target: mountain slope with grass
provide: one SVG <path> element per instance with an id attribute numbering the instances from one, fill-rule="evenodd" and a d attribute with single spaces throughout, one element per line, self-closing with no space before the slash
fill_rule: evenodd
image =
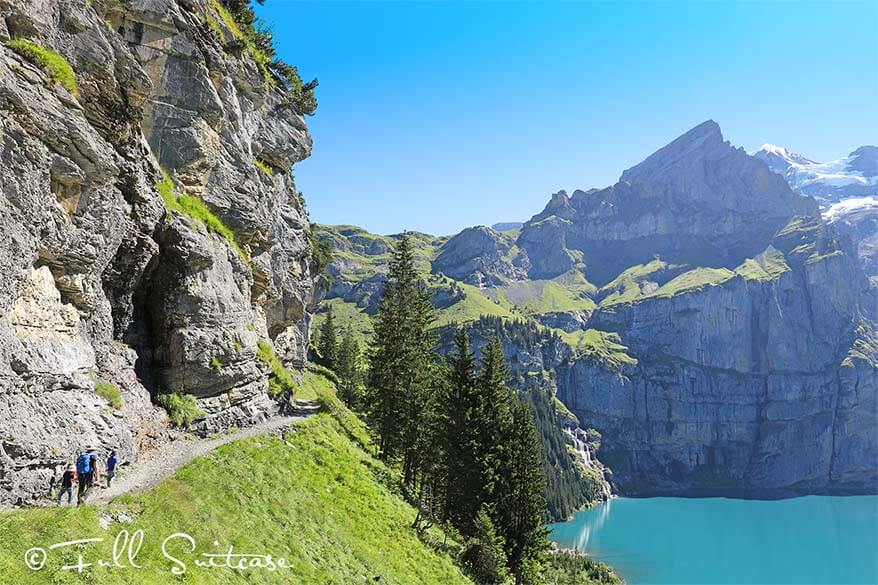
<path id="1" fill-rule="evenodd" d="M 333 384 L 321 375 L 307 374 L 300 393 L 318 397 L 323 412 L 264 436 L 234 440 L 192 461 L 148 491 L 121 496 L 106 504 L 77 507 L 24 508 L 0 513 L 0 534 L 16 534 L 16 539 L 0 539 L 0 582 L 20 585 L 88 583 L 98 585 L 162 585 L 175 582 L 205 585 L 300 583 L 336 585 L 377 582 L 398 585 L 446 585 L 474 583 L 458 567 L 462 546 L 435 526 L 417 532 L 412 526 L 417 510 L 405 497 L 398 471 L 388 467 L 373 456 L 375 448 L 362 421 L 337 398 Z M 576 583 L 583 585 L 619 584 L 609 567 L 583 557 L 552 553 L 545 559 L 540 582 L 549 585 Z M 237 554 L 272 555 L 275 568 L 204 568 L 194 564 L 201 554 L 226 554 L 231 546 Z M 125 548 L 118 566 L 100 566 L 99 559 L 113 563 L 114 539 L 123 531 L 133 534 L 142 529 L 144 540 L 131 565 Z M 25 564 L 25 553 L 35 547 L 47 550 L 39 571 Z M 95 537 L 103 540 L 50 551 L 51 544 Z M 174 538 L 162 549 L 165 539 L 183 531 L 195 541 L 194 550 L 185 537 Z M 64 565 L 77 565 L 80 554 L 87 565 L 82 571 L 61 569 Z M 181 575 L 170 572 L 175 569 L 186 569 Z"/>
<path id="2" fill-rule="evenodd" d="M 816 200 L 796 192 L 761 160 L 726 142 L 717 124 L 707 120 L 621 174 L 618 184 L 606 189 L 555 193 L 545 208 L 517 231 L 501 233 L 486 227 L 470 228 L 450 238 L 421 237 L 421 265 L 430 286 L 440 326 L 462 323 L 476 330 L 481 319 L 520 320 L 560 338 L 542 347 L 563 348 L 553 356 L 535 350 L 530 334 L 503 340 L 509 366 L 521 390 L 541 380 L 579 422 L 583 435 L 568 446 L 596 444 L 596 458 L 612 471 L 611 481 L 621 494 L 778 495 L 809 493 L 875 493 L 878 468 L 878 367 L 871 334 L 878 326 L 878 288 L 870 278 L 871 221 L 867 212 L 845 227 L 828 211 L 822 215 Z M 371 247 L 347 245 L 348 232 L 333 226 L 319 226 L 317 236 L 345 249 L 344 260 L 330 266 L 336 282 L 328 294 L 333 307 L 365 327 L 382 284 L 383 259 Z M 347 272 L 357 273 L 369 265 L 369 278 L 354 281 Z"/>
<path id="3" fill-rule="evenodd" d="M 396 474 L 372 457 L 368 435 L 359 420 L 339 403 L 329 382 L 315 375 L 309 382 L 324 404 L 325 412 L 286 428 L 281 434 L 232 442 L 192 462 L 148 492 L 124 496 L 99 507 L 25 509 L 0 513 L 0 531 L 17 537 L 0 541 L 0 582 L 25 585 L 32 583 L 164 584 L 171 581 L 198 584 L 275 583 L 320 583 L 344 585 L 377 581 L 398 585 L 471 583 L 454 564 L 455 544 L 436 529 L 419 536 L 411 526 L 417 511 L 402 498 Z M 122 530 L 144 530 L 144 544 L 136 560 L 143 568 L 89 568 L 82 575 L 60 570 L 60 563 L 73 560 L 72 553 L 51 552 L 45 568 L 35 573 L 24 565 L 25 550 L 77 538 L 102 537 L 106 541 L 80 549 L 89 560 L 112 559 L 112 538 Z M 230 544 L 239 552 L 267 554 L 285 558 L 290 569 L 237 571 L 226 569 L 198 569 L 180 541 L 169 547 L 175 557 L 187 563 L 186 575 L 178 578 L 169 572 L 175 565 L 161 554 L 162 539 L 181 530 L 195 538 L 199 552 L 224 552 Z"/>

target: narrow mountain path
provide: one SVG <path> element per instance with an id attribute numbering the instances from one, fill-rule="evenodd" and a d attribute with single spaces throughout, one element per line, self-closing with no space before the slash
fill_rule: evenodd
<path id="1" fill-rule="evenodd" d="M 195 458 L 209 453 L 221 445 L 241 439 L 262 435 L 268 435 L 293 423 L 312 416 L 314 411 L 299 415 L 274 417 L 252 426 L 233 432 L 214 437 L 202 439 L 191 439 L 185 436 L 173 440 L 152 451 L 132 465 L 120 467 L 110 489 L 105 487 L 105 470 L 101 470 L 100 486 L 95 486 L 87 500 L 87 504 L 105 503 L 123 494 L 140 492 L 154 487 L 164 478 L 172 475 L 181 467 Z"/>

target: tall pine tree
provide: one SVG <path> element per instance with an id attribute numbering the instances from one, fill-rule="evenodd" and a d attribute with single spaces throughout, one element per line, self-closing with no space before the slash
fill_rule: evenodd
<path id="1" fill-rule="evenodd" d="M 504 431 L 511 423 L 511 405 L 515 395 L 507 386 L 508 370 L 504 362 L 504 354 L 498 337 L 492 337 L 482 350 L 481 366 L 476 383 L 479 391 L 479 400 L 472 425 L 480 431 L 476 437 L 476 458 L 486 499 L 493 500 L 503 470 L 502 464 L 507 455 L 508 447 L 504 440 Z"/>
<path id="2" fill-rule="evenodd" d="M 476 516 L 481 506 L 483 491 L 476 454 L 477 449 L 476 434 L 480 431 L 474 427 L 474 413 L 477 408 L 477 395 L 474 357 L 469 347 L 469 337 L 465 328 L 461 327 L 454 332 L 455 353 L 449 356 L 445 398 L 442 402 L 444 409 L 442 420 L 444 427 L 444 436 L 446 463 L 446 480 L 444 517 L 466 536 L 472 533 Z"/>
<path id="3" fill-rule="evenodd" d="M 338 347 L 337 336 L 332 308 L 330 307 L 325 319 L 320 329 L 320 335 L 318 343 L 318 352 L 320 355 L 321 363 L 328 368 L 335 370 Z"/>
<path id="4" fill-rule="evenodd" d="M 404 482 L 411 487 L 417 477 L 419 458 L 418 450 L 431 408 L 438 370 L 434 349 L 436 339 L 431 327 L 435 319 L 435 311 L 424 283 L 416 271 L 411 243 L 405 234 L 397 243 L 374 321 L 374 335 L 370 352 L 370 367 L 368 383 L 370 418 L 378 437 L 380 456 L 385 461 L 402 460 Z"/>
<path id="5" fill-rule="evenodd" d="M 352 408 L 359 409 L 361 400 L 360 392 L 361 378 L 359 367 L 360 351 L 359 345 L 354 335 L 352 324 L 349 322 L 345 328 L 344 334 L 338 350 L 336 371 L 339 381 L 338 389 L 340 397 Z"/>
<path id="6" fill-rule="evenodd" d="M 498 498 L 498 531 L 505 537 L 508 565 L 517 585 L 536 583 L 539 564 L 549 544 L 542 523 L 545 511 L 544 488 L 544 478 L 539 440 L 533 417 L 528 405 L 516 400 L 512 407 L 511 423 L 507 429 L 506 440 L 509 447 L 509 455 L 505 463 Z"/>

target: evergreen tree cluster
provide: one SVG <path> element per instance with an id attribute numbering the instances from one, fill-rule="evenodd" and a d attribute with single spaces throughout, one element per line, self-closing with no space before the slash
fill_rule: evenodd
<path id="1" fill-rule="evenodd" d="M 569 439 L 563 430 L 565 415 L 559 411 L 550 386 L 542 376 L 528 376 L 538 365 L 540 352 L 554 352 L 559 344 L 564 343 L 556 333 L 528 320 L 512 320 L 496 316 L 483 316 L 468 326 L 473 343 L 498 338 L 504 343 L 517 349 L 521 354 L 535 356 L 530 362 L 521 361 L 514 355 L 510 361 L 512 372 L 512 384 L 519 390 L 521 397 L 530 404 L 535 419 L 541 447 L 546 485 L 545 493 L 547 521 L 563 521 L 590 503 L 601 499 L 603 481 L 601 477 L 584 469 L 568 451 Z M 454 344 L 454 327 L 447 327 L 440 332 L 440 344 L 446 354 L 452 352 Z"/>
<path id="2" fill-rule="evenodd" d="M 317 362 L 335 372 L 339 395 L 350 407 L 357 409 L 361 407 L 363 384 L 363 375 L 361 371 L 361 349 L 354 333 L 352 323 L 346 325 L 342 338 L 338 341 L 338 333 L 333 312 L 330 308 L 321 327 L 315 343 Z"/>
<path id="3" fill-rule="evenodd" d="M 519 392 L 511 389 L 501 338 L 534 353 L 554 341 L 553 334 L 530 323 L 484 316 L 468 330 L 457 326 L 437 332 L 431 292 L 415 267 L 415 254 L 409 237 L 398 239 L 373 324 L 374 333 L 365 356 L 369 366 L 361 370 L 361 353 L 350 324 L 341 338 L 332 309 L 327 314 L 316 343 L 318 361 L 337 373 L 340 397 L 366 416 L 376 440 L 379 458 L 400 470 L 405 494 L 416 503 L 419 511 L 413 527 L 422 532 L 437 522 L 461 538 L 463 546 L 458 560 L 479 584 L 544 584 L 548 575 L 584 575 L 577 560 L 566 561 L 577 566 L 555 567 L 557 554 L 550 554 L 544 520 L 566 517 L 584 503 L 584 488 L 578 485 L 577 470 L 566 451 L 566 444 L 552 395 L 541 386 Z M 436 350 L 441 336 L 451 335 L 450 348 L 444 357 Z M 471 334 L 480 340 L 479 358 L 471 346 Z"/>
<path id="4" fill-rule="evenodd" d="M 432 326 L 436 315 L 425 284 L 416 271 L 411 243 L 405 236 L 397 244 L 374 322 L 374 334 L 368 354 L 369 368 L 363 407 L 377 440 L 380 459 L 401 468 L 404 487 L 418 501 L 419 513 L 414 526 L 420 530 L 436 522 L 453 527 L 465 541 L 460 561 L 478 583 L 536 583 L 548 542 L 542 525 L 545 507 L 543 466 L 539 438 L 530 408 L 507 385 L 508 375 L 500 342 L 495 338 L 484 346 L 478 363 L 469 346 L 469 335 L 461 328 L 454 334 L 455 351 L 445 360 L 436 351 L 438 337 Z"/>

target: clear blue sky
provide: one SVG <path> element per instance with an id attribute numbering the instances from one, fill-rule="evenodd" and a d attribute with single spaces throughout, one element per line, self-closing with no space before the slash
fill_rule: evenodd
<path id="1" fill-rule="evenodd" d="M 878 2 L 597 3 L 305 2 L 269 0 L 257 12 L 273 26 L 280 54 L 307 78 L 320 78 L 318 114 L 307 119 L 315 142 L 312 157 L 294 168 L 314 221 L 325 223 L 356 223 L 381 234 L 410 229 L 445 235 L 470 225 L 527 219 L 541 210 L 554 190 L 610 186 L 624 170 L 691 127 L 711 117 L 719 123 L 727 140 L 751 150 L 766 142 L 782 145 L 820 162 L 840 157 L 861 145 L 878 142 Z"/>

